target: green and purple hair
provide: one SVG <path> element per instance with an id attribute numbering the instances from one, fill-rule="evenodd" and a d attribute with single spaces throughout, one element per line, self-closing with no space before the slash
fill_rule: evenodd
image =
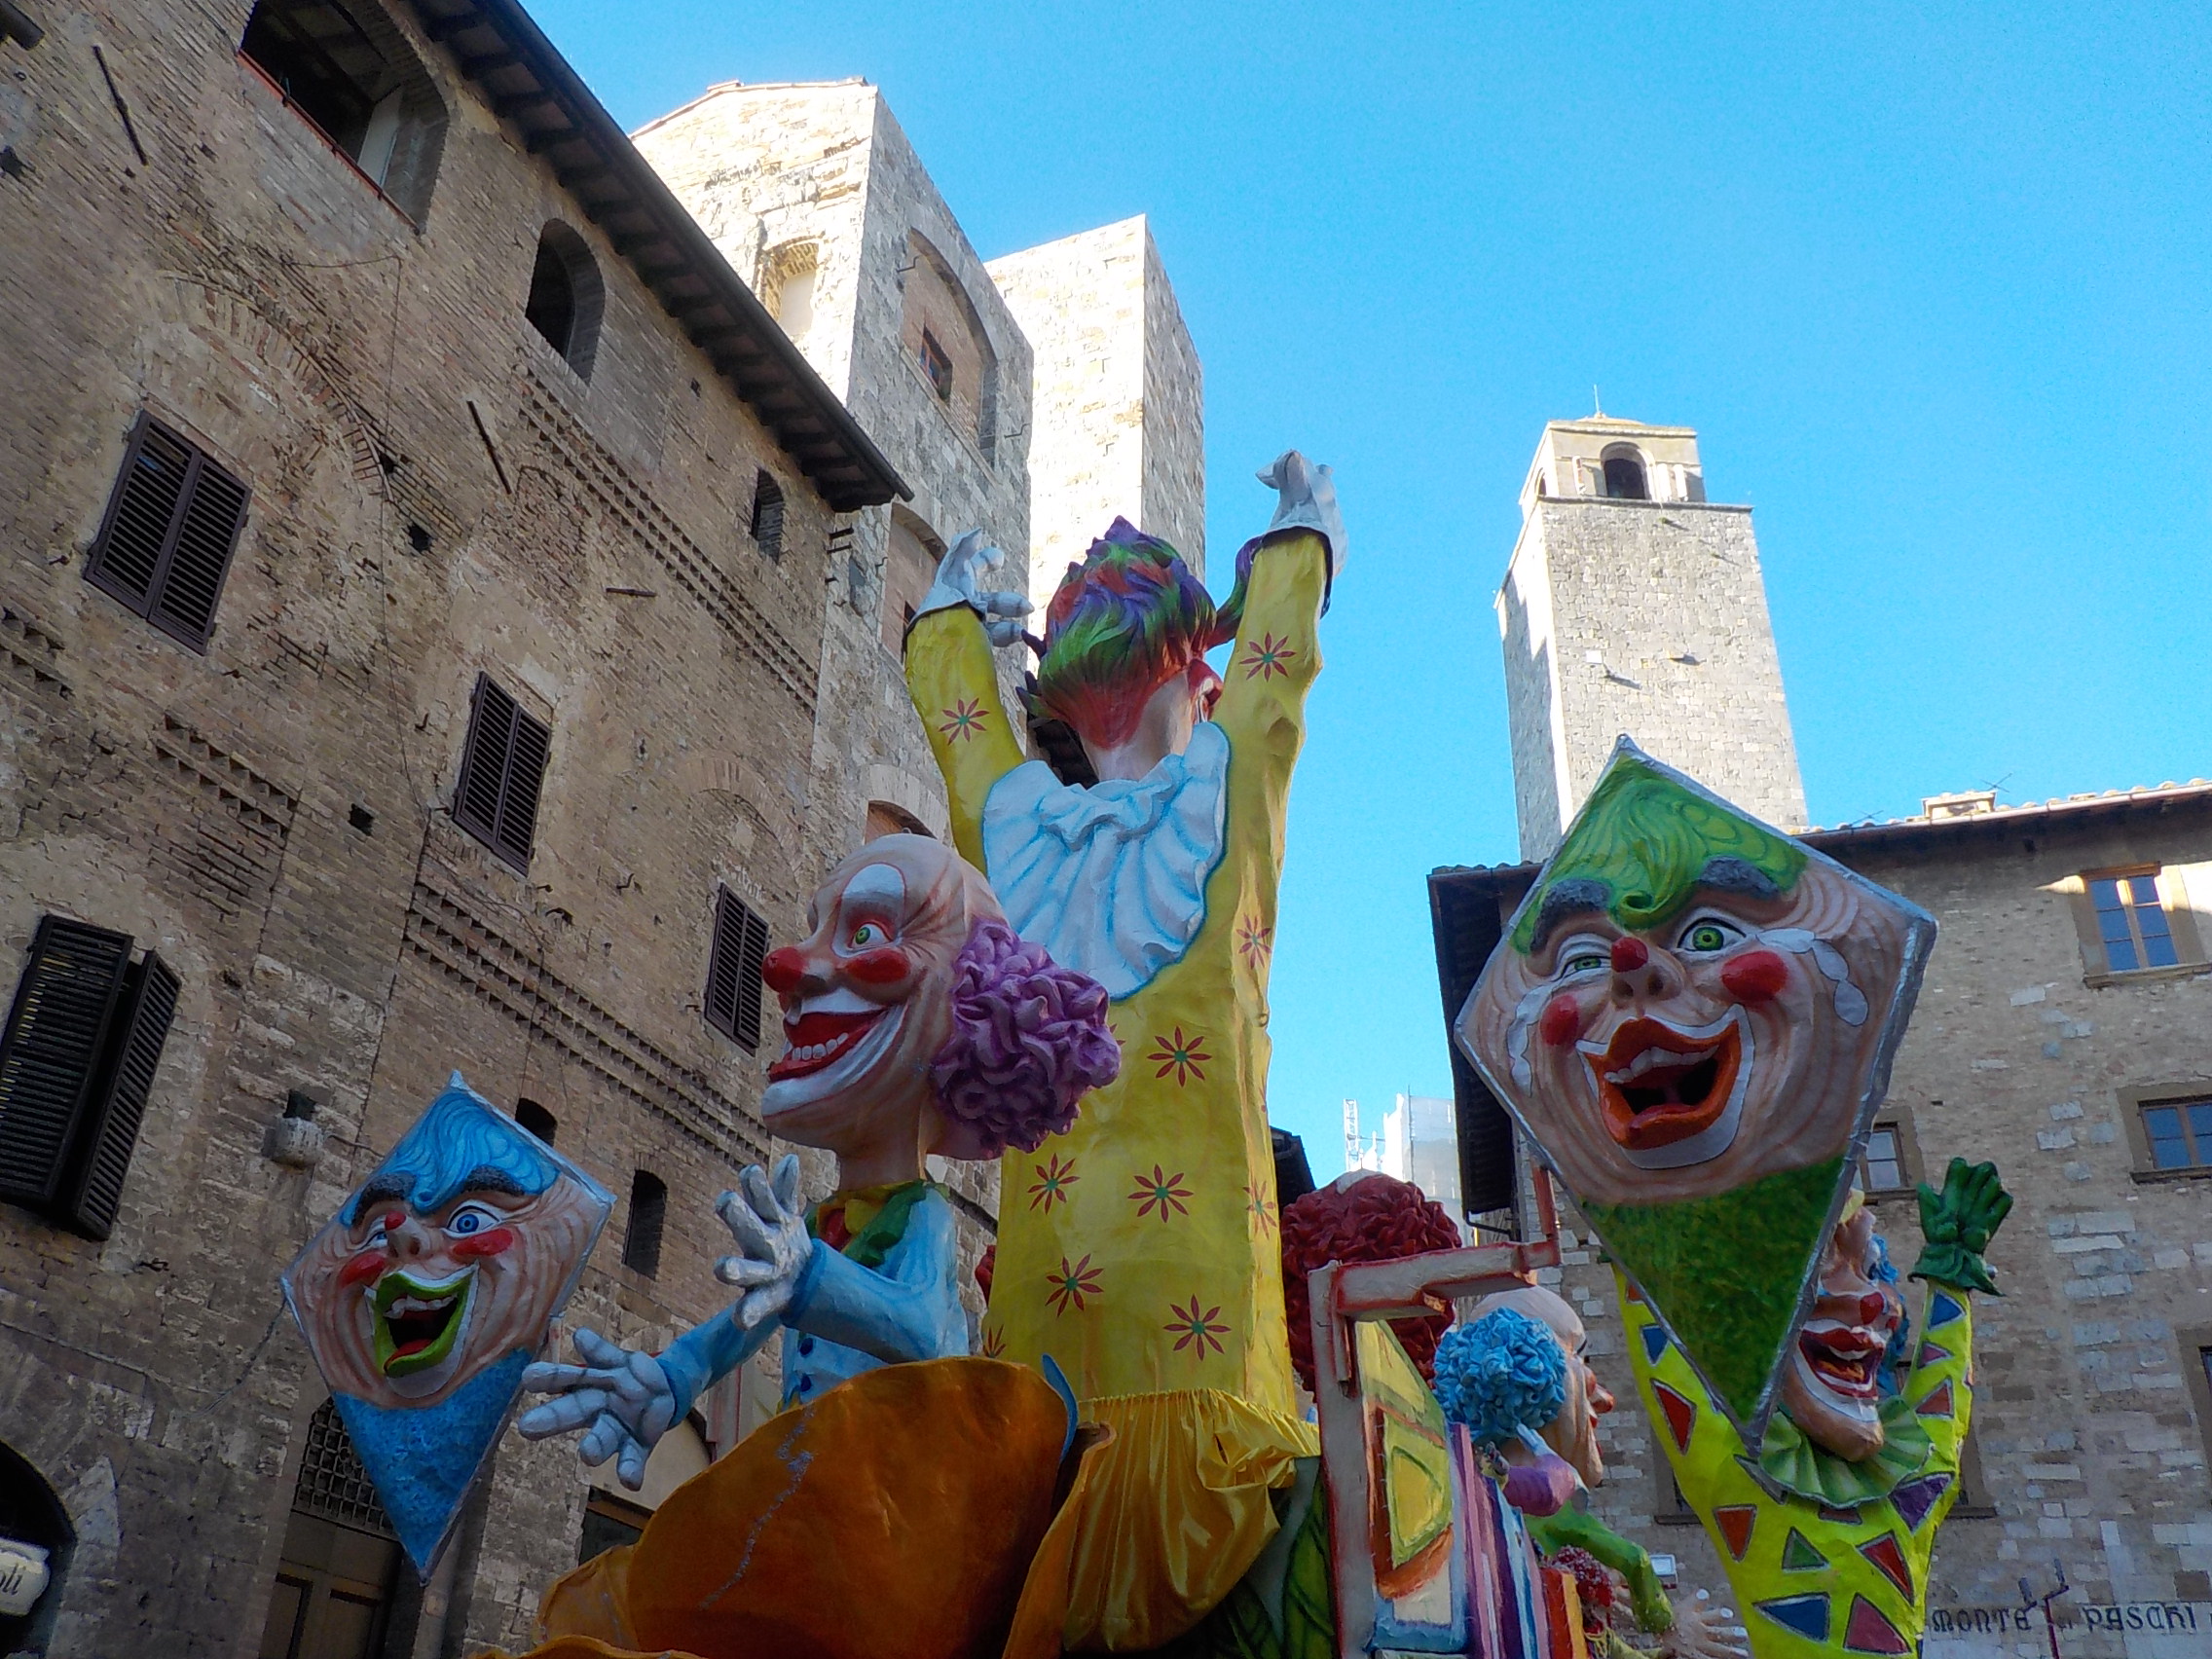
<path id="1" fill-rule="evenodd" d="M 1198 576 L 1166 541 L 1141 533 L 1120 516 L 1078 565 L 1071 565 L 1048 607 L 1046 639 L 1037 675 L 1036 699 L 1043 710 L 1090 741 L 1113 746 L 1128 739 L 1152 694 L 1215 646 L 1234 639 L 1243 611 L 1252 544 L 1240 551 L 1234 592 L 1217 608 Z"/>

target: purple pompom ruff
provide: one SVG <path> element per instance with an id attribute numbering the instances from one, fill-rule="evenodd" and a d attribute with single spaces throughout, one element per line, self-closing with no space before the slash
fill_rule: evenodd
<path id="1" fill-rule="evenodd" d="M 1107 1025 L 1108 993 L 1095 980 L 1054 963 L 1042 947 L 1023 940 L 1001 920 L 977 920 L 955 963 L 951 988 L 952 1033 L 934 1060 L 931 1073 L 941 1110 L 960 1140 L 981 1148 L 968 1156 L 996 1157 L 1010 1146 L 1028 1152 L 1073 1125 L 1083 1094 L 1112 1082 L 1120 1072 L 1120 1050 Z"/>

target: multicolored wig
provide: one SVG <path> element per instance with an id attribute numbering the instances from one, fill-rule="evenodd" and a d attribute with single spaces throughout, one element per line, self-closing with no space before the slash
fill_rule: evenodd
<path id="1" fill-rule="evenodd" d="M 1214 647 L 1235 638 L 1242 613 L 1254 542 L 1239 552 L 1235 588 L 1218 608 L 1200 581 L 1166 541 L 1145 535 L 1118 516 L 1104 537 L 1093 542 L 1082 564 L 1071 565 L 1047 608 L 1045 643 L 1037 675 L 1036 700 L 1044 713 L 1063 721 L 1088 742 L 1111 746 L 1127 740 L 1152 694 Z"/>

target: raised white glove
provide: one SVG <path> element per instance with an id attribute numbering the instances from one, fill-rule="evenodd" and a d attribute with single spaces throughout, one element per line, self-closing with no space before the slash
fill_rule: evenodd
<path id="1" fill-rule="evenodd" d="M 616 1456 L 618 1479 L 632 1491 L 641 1490 L 649 1452 L 675 1419 L 676 1394 L 665 1372 L 653 1355 L 624 1348 L 585 1328 L 578 1328 L 571 1341 L 582 1365 L 539 1362 L 525 1368 L 523 1388 L 558 1396 L 521 1415 L 515 1426 L 527 1439 L 539 1440 L 589 1426 L 578 1448 L 579 1460 L 594 1467 Z"/>
<path id="2" fill-rule="evenodd" d="M 940 562 L 935 580 L 916 608 L 916 617 L 964 604 L 983 618 L 987 634 L 993 645 L 1009 645 L 1022 639 L 1022 619 L 1033 608 L 1025 596 L 1008 590 L 989 591 L 983 587 L 983 577 L 1003 564 L 1008 557 L 1001 548 L 985 544 L 979 529 L 963 533 Z"/>
<path id="3" fill-rule="evenodd" d="M 1260 481 L 1278 492 L 1278 502 L 1268 529 L 1270 534 L 1288 529 L 1309 529 L 1323 536 L 1329 545 L 1331 580 L 1341 571 L 1346 556 L 1346 535 L 1329 466 L 1312 464 L 1297 450 L 1289 450 L 1257 475 Z"/>
<path id="4" fill-rule="evenodd" d="M 741 1329 L 751 1330 L 786 1309 L 814 1249 L 798 1199 L 799 1167 L 796 1156 L 788 1155 L 778 1162 L 773 1179 L 757 1164 L 749 1166 L 740 1174 L 739 1191 L 721 1194 L 716 1211 L 729 1229 L 741 1253 L 719 1259 L 714 1269 L 718 1280 L 747 1290 L 733 1312 Z"/>
<path id="5" fill-rule="evenodd" d="M 1748 1635 L 1744 1626 L 1735 1622 L 1735 1610 L 1712 1603 L 1707 1591 L 1699 1590 L 1694 1599 L 1676 1601 L 1674 1624 L 1664 1635 L 1662 1651 L 1674 1659 L 1749 1659 Z"/>

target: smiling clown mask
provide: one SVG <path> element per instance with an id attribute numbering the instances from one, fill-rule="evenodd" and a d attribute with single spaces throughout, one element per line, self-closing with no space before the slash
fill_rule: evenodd
<path id="1" fill-rule="evenodd" d="M 1774 1370 L 1800 1316 L 1817 1253 L 1842 1198 L 1857 1147 L 1880 1099 L 1936 926 L 1925 912 L 1754 820 L 1623 741 L 1508 928 L 1454 1026 L 1456 1040 L 1534 1141 L 1614 1256 L 1640 1283 L 1733 1416 L 1763 1423 Z"/>
<path id="2" fill-rule="evenodd" d="M 611 1195 L 468 1088 L 458 1073 L 400 1141 L 282 1275 L 285 1297 L 383 1503 L 418 1570 L 426 1575 L 478 1464 L 517 1396 L 522 1369 L 537 1354 L 612 1206 Z"/>

